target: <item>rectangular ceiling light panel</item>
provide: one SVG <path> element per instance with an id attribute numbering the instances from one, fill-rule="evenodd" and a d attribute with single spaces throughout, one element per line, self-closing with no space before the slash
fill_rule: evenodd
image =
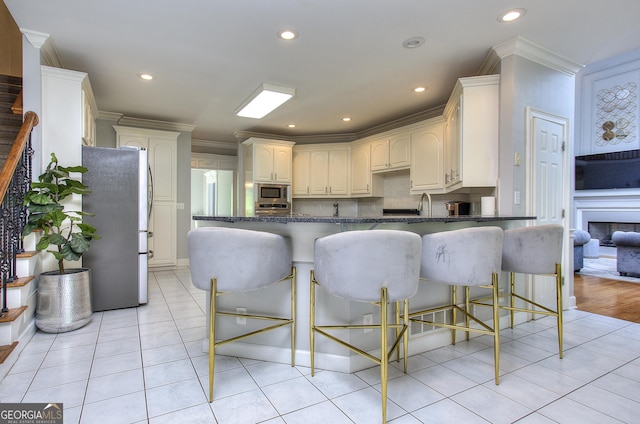
<path id="1" fill-rule="evenodd" d="M 245 117 L 260 119 L 284 103 L 295 95 L 295 89 L 277 85 L 264 83 L 237 109 L 236 110 L 236 116 Z"/>

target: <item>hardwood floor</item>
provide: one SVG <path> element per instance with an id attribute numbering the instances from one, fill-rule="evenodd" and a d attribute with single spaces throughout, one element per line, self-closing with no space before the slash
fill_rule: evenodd
<path id="1" fill-rule="evenodd" d="M 578 309 L 610 317 L 617 318 L 637 323 L 640 323 L 640 283 L 636 283 L 603 278 L 586 275 L 574 274 L 574 292 Z"/>

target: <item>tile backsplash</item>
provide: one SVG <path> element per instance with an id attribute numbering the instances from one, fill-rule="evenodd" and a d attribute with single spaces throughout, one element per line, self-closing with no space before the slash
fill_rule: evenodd
<path id="1" fill-rule="evenodd" d="M 396 209 L 417 209 L 422 194 L 410 194 L 410 182 L 409 169 L 384 173 L 383 183 L 384 187 L 382 198 L 345 198 L 323 199 L 311 199 L 297 198 L 292 201 L 294 215 L 321 216 L 333 216 L 336 210 L 334 204 L 338 204 L 338 212 L 340 217 L 371 217 L 382 216 L 383 208 Z M 479 195 L 473 195 L 461 193 L 432 195 L 432 216 L 447 216 L 445 202 L 454 200 L 472 201 L 472 215 L 475 211 L 475 203 L 479 201 Z M 428 214 L 428 206 L 425 198 L 422 215 Z M 492 191 L 484 195 L 491 195 Z"/>

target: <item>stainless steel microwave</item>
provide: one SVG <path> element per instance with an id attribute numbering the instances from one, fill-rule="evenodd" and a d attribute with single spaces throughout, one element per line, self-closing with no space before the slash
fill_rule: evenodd
<path id="1" fill-rule="evenodd" d="M 260 183 L 256 185 L 255 215 L 287 215 L 291 213 L 291 203 L 289 197 L 289 185 L 273 184 L 264 184 Z"/>
<path id="2" fill-rule="evenodd" d="M 256 202 L 265 203 L 280 203 L 289 202 L 288 193 L 289 186 L 282 184 L 266 184 L 258 183 L 256 190 Z"/>

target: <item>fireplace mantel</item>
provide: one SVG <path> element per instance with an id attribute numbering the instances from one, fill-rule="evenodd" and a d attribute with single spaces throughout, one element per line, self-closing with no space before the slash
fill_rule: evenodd
<path id="1" fill-rule="evenodd" d="M 632 189 L 596 190 L 579 190 L 574 192 L 574 224 L 576 229 L 588 230 L 588 221 L 631 223 L 640 223 L 640 189 L 634 188 Z"/>

